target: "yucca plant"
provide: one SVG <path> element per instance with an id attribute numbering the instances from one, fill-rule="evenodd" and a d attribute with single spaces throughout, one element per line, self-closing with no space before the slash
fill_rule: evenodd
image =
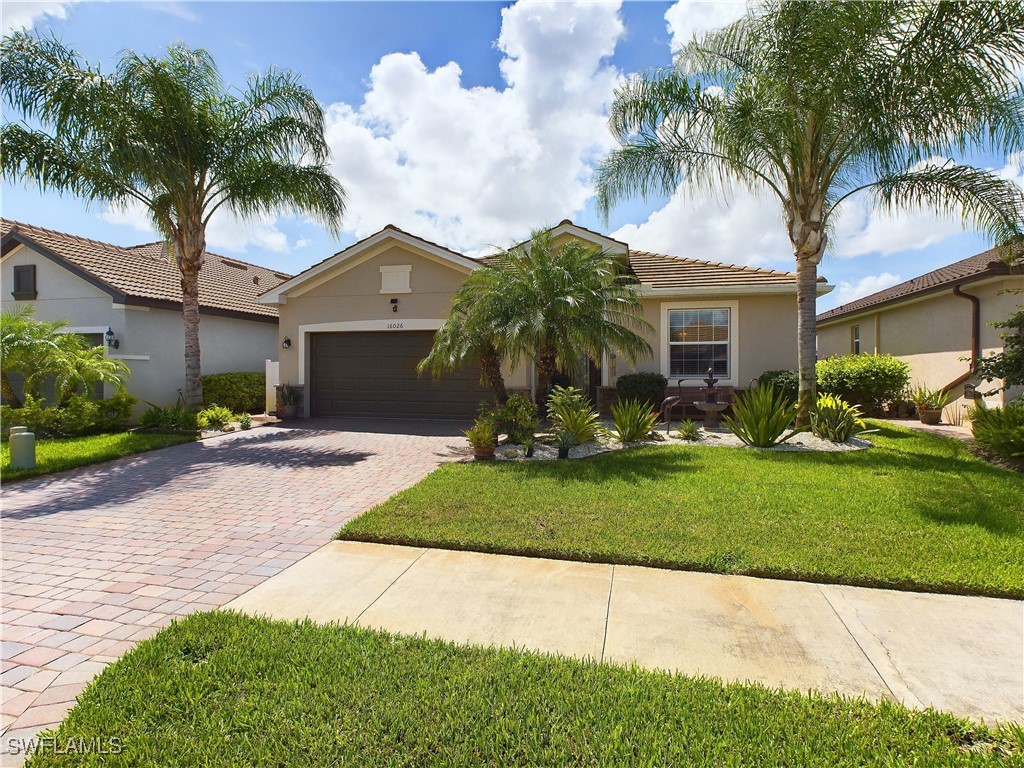
<path id="1" fill-rule="evenodd" d="M 1003 408 L 987 408 L 983 404 L 973 409 L 970 414 L 973 435 L 976 443 L 992 453 L 1005 458 L 1024 458 L 1024 403 L 1011 403 Z"/>
<path id="2" fill-rule="evenodd" d="M 605 431 L 600 422 L 599 416 L 581 390 L 573 387 L 554 387 L 548 399 L 547 406 L 548 416 L 557 432 L 564 432 L 570 435 L 574 446 L 593 440 L 602 435 Z"/>
<path id="3" fill-rule="evenodd" d="M 681 439 L 689 441 L 697 441 L 701 439 L 700 428 L 696 422 L 690 419 L 688 419 L 681 422 L 677 430 L 677 436 Z"/>
<path id="4" fill-rule="evenodd" d="M 765 448 L 781 444 L 807 429 L 806 427 L 795 428 L 787 432 L 797 415 L 798 405 L 789 401 L 783 393 L 776 395 L 773 388 L 769 386 L 756 388 L 738 397 L 732 407 L 733 416 L 722 416 L 722 423 L 743 442 L 754 447 Z"/>
<path id="5" fill-rule="evenodd" d="M 819 437 L 838 443 L 845 442 L 854 436 L 866 430 L 866 425 L 861 418 L 862 414 L 858 406 L 851 406 L 843 399 L 833 395 L 823 394 L 818 396 L 815 410 L 811 416 L 811 424 L 813 433 Z"/>
<path id="6" fill-rule="evenodd" d="M 612 404 L 611 410 L 614 426 L 614 434 L 617 440 L 622 443 L 636 442 L 644 439 L 653 431 L 658 420 L 658 416 L 653 413 L 649 402 L 636 399 L 630 399 Z"/>

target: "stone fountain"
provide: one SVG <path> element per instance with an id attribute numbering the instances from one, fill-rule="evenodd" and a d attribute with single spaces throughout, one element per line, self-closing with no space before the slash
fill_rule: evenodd
<path id="1" fill-rule="evenodd" d="M 719 414 L 727 408 L 730 404 L 718 400 L 718 390 L 716 386 L 718 379 L 714 377 L 713 368 L 709 367 L 706 378 L 702 380 L 708 385 L 701 390 L 703 397 L 694 403 L 695 407 L 704 413 L 704 429 L 711 429 L 718 426 Z"/>

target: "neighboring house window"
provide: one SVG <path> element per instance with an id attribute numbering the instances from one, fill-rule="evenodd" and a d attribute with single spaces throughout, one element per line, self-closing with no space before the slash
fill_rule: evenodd
<path id="1" fill-rule="evenodd" d="M 37 297 L 36 280 L 36 265 L 19 265 L 13 267 L 13 287 L 12 296 L 17 300 L 33 300 Z"/>
<path id="2" fill-rule="evenodd" d="M 412 265 L 398 265 L 394 266 L 380 266 L 381 280 L 381 294 L 411 293 L 411 285 L 410 281 Z"/>
<path id="3" fill-rule="evenodd" d="M 860 325 L 854 325 L 851 330 L 851 350 L 852 354 L 860 354 L 861 348 Z"/>
<path id="4" fill-rule="evenodd" d="M 669 310 L 669 347 L 670 355 L 669 368 L 671 377 L 702 378 L 706 375 L 708 368 L 712 368 L 716 377 L 727 379 L 731 377 L 730 364 L 730 308 Z"/>

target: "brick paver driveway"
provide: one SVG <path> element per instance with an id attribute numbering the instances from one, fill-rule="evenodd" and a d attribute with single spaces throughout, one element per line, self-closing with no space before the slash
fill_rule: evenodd
<path id="1" fill-rule="evenodd" d="M 442 462 L 461 457 L 455 424 L 350 420 L 345 422 L 298 421 L 299 427 L 266 427 L 157 451 L 72 472 L 12 484 L 3 490 L 2 555 L 2 691 L 3 755 L 11 739 L 24 737 L 61 720 L 84 685 L 104 666 L 181 614 L 218 607 L 306 556 L 331 538 L 341 524 L 422 478 Z"/>

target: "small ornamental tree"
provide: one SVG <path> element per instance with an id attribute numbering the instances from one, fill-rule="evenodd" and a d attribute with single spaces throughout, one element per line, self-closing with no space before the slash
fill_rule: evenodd
<path id="1" fill-rule="evenodd" d="M 1003 351 L 980 359 L 978 366 L 979 375 L 984 381 L 1003 380 L 1003 386 L 990 394 L 1015 386 L 1024 386 L 1024 306 L 1018 306 L 1017 311 L 1004 321 L 991 323 L 993 327 L 1006 330 L 1000 336 L 1004 346 Z"/>

